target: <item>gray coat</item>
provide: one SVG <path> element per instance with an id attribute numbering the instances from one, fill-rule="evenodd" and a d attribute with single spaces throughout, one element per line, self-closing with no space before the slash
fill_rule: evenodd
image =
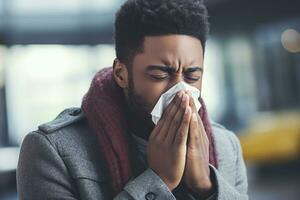
<path id="1" fill-rule="evenodd" d="M 155 200 L 179 199 L 184 191 L 171 192 L 165 184 L 156 173 L 146 166 L 142 167 L 138 162 L 138 156 L 136 159 L 134 177 L 127 183 L 122 192 L 115 197 L 111 197 L 111 190 L 108 176 L 108 172 L 103 163 L 95 135 L 90 129 L 86 119 L 80 109 L 76 108 L 71 108 L 64 111 L 54 120 L 48 123 L 39 126 L 38 130 L 30 133 L 26 136 L 22 144 L 17 171 L 17 187 L 20 200 L 27 199 L 37 200 L 46 199 L 56 199 L 77 200 L 81 199 L 100 200 L 106 200 L 110 199 L 119 200 Z M 247 181 L 245 165 L 243 160 L 239 141 L 235 135 L 220 125 L 213 123 L 213 129 L 219 166 L 216 170 L 212 165 L 210 167 L 215 177 L 217 185 L 217 193 L 208 199 L 229 200 L 244 200 L 248 199 L 247 192 Z M 196 199 L 191 194 L 186 194 L 186 199 Z"/>

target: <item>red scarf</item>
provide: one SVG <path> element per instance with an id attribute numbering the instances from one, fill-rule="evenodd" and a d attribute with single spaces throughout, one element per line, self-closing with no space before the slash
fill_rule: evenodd
<path id="1" fill-rule="evenodd" d="M 84 96 L 82 104 L 82 109 L 87 119 L 90 126 L 95 134 L 96 134 L 101 153 L 103 154 L 105 163 L 110 175 L 113 190 L 113 194 L 116 195 L 123 190 L 123 188 L 133 175 L 132 169 L 129 157 L 128 125 L 124 109 L 127 105 L 121 88 L 116 83 L 113 76 L 113 72 L 112 68 L 107 68 L 100 71 L 96 74 L 86 95 Z M 212 128 L 208 118 L 206 107 L 202 99 L 200 101 L 202 105 L 199 114 L 203 122 L 209 141 L 209 161 L 213 166 L 217 167 L 217 162 L 212 134 Z"/>

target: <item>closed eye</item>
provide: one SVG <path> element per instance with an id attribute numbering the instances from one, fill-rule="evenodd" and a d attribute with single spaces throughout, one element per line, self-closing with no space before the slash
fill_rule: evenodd
<path id="1" fill-rule="evenodd" d="M 193 81 L 197 81 L 202 77 L 198 76 L 198 77 L 193 76 L 190 76 L 186 77 L 186 78 Z"/>
<path id="2" fill-rule="evenodd" d="M 156 80 L 164 80 L 170 77 L 168 76 L 170 75 L 166 74 L 164 75 L 150 75 L 150 77 Z"/>
<path id="3" fill-rule="evenodd" d="M 202 72 L 203 71 L 196 70 L 195 71 L 185 72 L 185 78 L 191 81 L 197 81 L 201 78 Z"/>

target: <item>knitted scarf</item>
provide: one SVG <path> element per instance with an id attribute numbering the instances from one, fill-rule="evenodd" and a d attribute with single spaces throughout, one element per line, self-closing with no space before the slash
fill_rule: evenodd
<path id="1" fill-rule="evenodd" d="M 126 105 L 125 98 L 122 89 L 116 83 L 113 76 L 113 69 L 110 67 L 99 71 L 93 79 L 90 87 L 83 99 L 81 106 L 91 128 L 96 135 L 98 144 L 100 148 L 100 152 L 102 153 L 106 167 L 110 175 L 111 181 L 111 186 L 113 190 L 113 195 L 116 195 L 123 190 L 123 188 L 133 175 L 131 163 L 129 157 L 129 144 L 128 127 L 129 127 L 124 109 Z M 217 168 L 217 162 L 212 134 L 212 128 L 208 118 L 206 107 L 202 99 L 199 99 L 202 105 L 199 114 L 203 122 L 209 141 L 209 160 L 211 164 Z"/>

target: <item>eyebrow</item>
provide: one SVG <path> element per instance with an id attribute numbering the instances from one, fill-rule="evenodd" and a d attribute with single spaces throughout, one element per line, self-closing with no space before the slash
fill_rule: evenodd
<path id="1" fill-rule="evenodd" d="M 172 67 L 173 66 L 169 66 L 165 65 L 167 66 L 155 65 L 149 65 L 148 67 L 147 65 L 146 71 L 148 72 L 156 70 L 158 70 L 169 73 L 174 73 L 176 72 L 176 68 Z"/>
<path id="2" fill-rule="evenodd" d="M 196 67 L 190 67 L 184 70 L 185 73 L 191 73 L 196 71 L 200 71 L 203 72 L 203 67 L 199 67 L 195 66 Z"/>
<path id="3" fill-rule="evenodd" d="M 176 72 L 176 68 L 171 66 L 163 65 L 150 65 L 146 67 L 146 71 L 149 72 L 151 71 L 158 70 L 168 73 L 174 73 Z M 193 73 L 191 72 L 199 71 L 203 72 L 203 67 L 195 66 L 191 66 L 193 67 L 189 67 L 185 69 L 184 68 L 184 73 Z"/>

